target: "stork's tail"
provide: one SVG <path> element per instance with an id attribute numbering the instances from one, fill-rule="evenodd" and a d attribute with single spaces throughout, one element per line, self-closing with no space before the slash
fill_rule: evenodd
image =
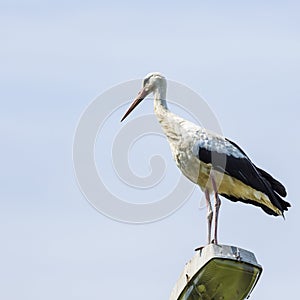
<path id="1" fill-rule="evenodd" d="M 259 168 L 257 168 L 258 171 L 263 178 L 263 179 L 267 184 L 271 193 L 272 194 L 268 195 L 272 203 L 280 210 L 281 214 L 284 219 L 284 211 L 287 211 L 290 206 L 291 208 L 291 204 L 283 199 L 281 198 L 287 196 L 287 192 L 283 184 L 282 184 L 268 173 L 265 171 Z"/>

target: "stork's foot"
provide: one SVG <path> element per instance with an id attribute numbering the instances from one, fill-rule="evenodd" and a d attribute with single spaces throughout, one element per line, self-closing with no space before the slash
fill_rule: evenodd
<path id="1" fill-rule="evenodd" d="M 210 242 L 213 244 L 218 245 L 218 243 L 216 239 L 214 239 Z"/>
<path id="2" fill-rule="evenodd" d="M 200 251 L 208 245 L 213 244 L 218 245 L 218 243 L 214 240 L 216 239 L 213 239 L 205 245 L 201 246 L 198 247 L 193 250 L 196 251 Z"/>
<path id="3" fill-rule="evenodd" d="M 194 251 L 200 251 L 206 246 L 200 246 L 196 248 L 195 247 Z"/>

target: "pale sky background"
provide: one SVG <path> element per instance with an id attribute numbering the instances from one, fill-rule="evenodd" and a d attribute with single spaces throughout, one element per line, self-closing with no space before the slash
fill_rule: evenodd
<path id="1" fill-rule="evenodd" d="M 130 79 L 141 78 L 150 71 L 160 71 L 169 78 L 187 85 L 206 99 L 220 121 L 224 134 L 240 144 L 258 166 L 263 167 L 286 185 L 292 208 L 286 214 L 286 219 L 271 217 L 258 208 L 223 200 L 220 218 L 220 243 L 240 246 L 254 252 L 265 270 L 250 299 L 295 299 L 299 293 L 299 215 L 298 196 L 299 142 L 300 6 L 299 1 L 187 1 L 175 5 L 172 1 L 109 1 L 105 4 L 98 1 L 33 1 L 0 0 L 0 46 L 1 106 L 0 114 L 1 146 L 1 198 L 0 298 L 8 300 L 97 299 L 167 299 L 186 262 L 194 255 L 194 248 L 206 242 L 206 226 L 205 211 L 198 209 L 202 193 L 197 189 L 188 202 L 174 214 L 158 222 L 142 225 L 127 224 L 114 221 L 97 212 L 86 200 L 77 186 L 72 163 L 72 144 L 77 122 L 85 107 L 99 94 L 116 84 Z M 150 112 L 151 108 L 145 104 L 138 112 Z"/>

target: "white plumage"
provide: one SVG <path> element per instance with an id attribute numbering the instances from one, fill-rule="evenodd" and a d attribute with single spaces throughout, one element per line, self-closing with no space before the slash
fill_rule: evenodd
<path id="1" fill-rule="evenodd" d="M 193 182 L 200 186 L 206 197 L 208 212 L 207 216 L 208 220 L 208 243 L 212 242 L 211 239 L 211 231 L 213 212 L 209 194 L 214 194 L 215 199 L 214 216 L 214 238 L 213 242 L 217 243 L 218 212 L 221 203 L 219 197 L 221 195 L 233 201 L 240 201 L 259 206 L 267 213 L 273 215 L 283 215 L 283 213 L 291 205 L 280 197 L 286 197 L 286 191 L 283 185 L 266 172 L 254 165 L 242 149 L 237 145 L 224 137 L 203 128 L 176 115 L 167 109 L 166 94 L 167 83 L 165 77 L 158 73 L 150 73 L 145 78 L 143 82 L 143 87 L 137 97 L 123 117 L 122 122 L 136 106 L 150 93 L 154 93 L 154 110 L 164 132 L 168 139 L 174 160 L 183 174 Z"/>

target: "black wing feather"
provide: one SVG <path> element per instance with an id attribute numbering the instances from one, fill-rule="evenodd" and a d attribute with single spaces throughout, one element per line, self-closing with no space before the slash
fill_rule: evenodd
<path id="1" fill-rule="evenodd" d="M 258 191 L 265 193 L 269 198 L 273 205 L 277 207 L 281 211 L 287 210 L 290 204 L 282 199 L 276 193 L 282 196 L 286 195 L 285 187 L 266 172 L 256 167 L 241 148 L 233 142 L 227 139 L 225 139 L 235 147 L 245 156 L 241 157 L 237 157 L 228 154 L 206 149 L 205 147 L 199 147 L 199 159 L 205 163 L 212 164 L 212 168 L 218 171 L 223 172 L 228 175 L 237 179 Z M 233 201 L 241 201 L 254 204 L 253 201 L 246 199 L 238 199 L 234 198 L 230 195 L 222 195 Z M 273 214 L 275 213 L 263 205 L 255 204 L 260 206 L 269 214 Z"/>
<path id="2" fill-rule="evenodd" d="M 270 174 L 263 170 L 257 167 L 256 167 L 259 173 L 267 180 L 268 180 L 272 187 L 280 196 L 285 197 L 287 196 L 287 193 L 285 187 L 277 180 L 270 175 Z"/>
<path id="3" fill-rule="evenodd" d="M 272 187 L 280 196 L 285 197 L 287 196 L 287 193 L 285 188 L 279 181 L 274 178 L 268 173 L 262 169 L 259 168 L 255 166 L 259 173 L 270 183 Z M 243 154 L 250 160 L 245 152 L 237 144 L 230 140 L 226 138 L 226 140 L 236 147 L 238 149 L 239 149 L 242 154 Z"/>

